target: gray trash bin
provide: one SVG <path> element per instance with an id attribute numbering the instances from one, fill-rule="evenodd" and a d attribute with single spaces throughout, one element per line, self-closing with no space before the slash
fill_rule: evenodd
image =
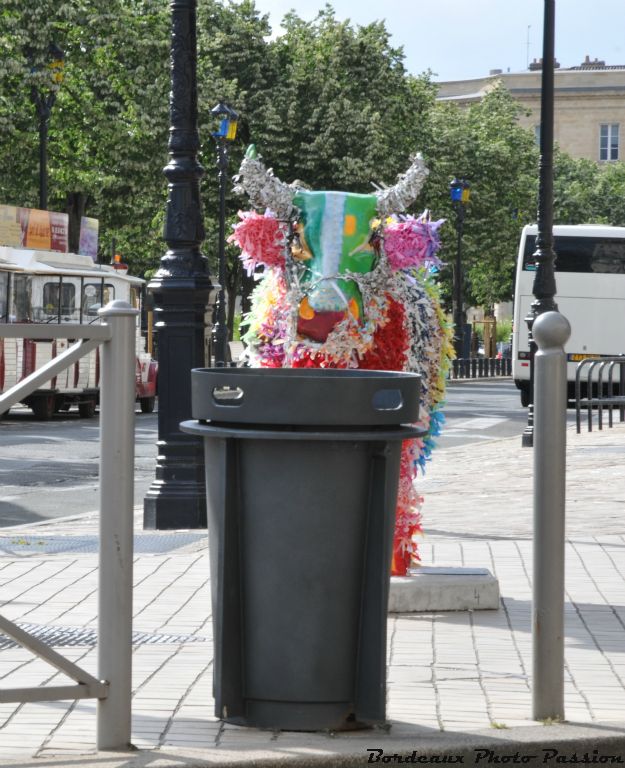
<path id="1" fill-rule="evenodd" d="M 241 725 L 290 730 L 342 729 L 384 722 L 386 687 L 386 632 L 389 579 L 402 440 L 424 434 L 408 424 L 418 420 L 419 377 L 408 373 L 350 370 L 218 368 L 192 371 L 192 410 L 195 421 L 182 422 L 182 430 L 204 437 L 215 654 L 214 669 L 215 714 L 225 721 Z"/>

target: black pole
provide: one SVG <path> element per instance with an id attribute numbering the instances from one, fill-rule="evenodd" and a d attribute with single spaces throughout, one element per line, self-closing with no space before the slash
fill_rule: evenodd
<path id="1" fill-rule="evenodd" d="M 554 299 L 556 292 L 555 271 L 554 267 L 556 255 L 553 246 L 553 156 L 554 122 L 555 21 L 555 0 L 544 0 L 544 17 L 541 104 L 540 139 L 539 183 L 536 250 L 533 255 L 536 263 L 536 271 L 533 286 L 533 292 L 535 299 L 525 320 L 528 327 L 530 362 L 530 401 L 528 409 L 528 422 L 522 437 L 522 446 L 533 447 L 534 358 L 537 348 L 532 333 L 533 323 L 539 315 L 548 311 L 557 311 L 557 305 Z"/>
<path id="2" fill-rule="evenodd" d="M 227 172 L 228 164 L 228 151 L 225 138 L 217 136 L 217 166 L 219 170 L 219 260 L 219 288 L 216 306 L 216 320 L 212 336 L 215 353 L 215 365 L 221 367 L 227 365 L 227 358 L 228 332 L 226 316 L 226 294 L 225 290 L 226 280 L 225 233 Z"/>
<path id="3" fill-rule="evenodd" d="M 196 0 L 170 0 L 172 18 L 169 162 L 164 171 L 169 184 L 164 235 L 168 248 L 148 289 L 153 293 L 158 345 L 159 376 L 158 381 L 158 451 L 156 477 L 144 499 L 144 527 L 154 529 L 206 527 L 206 500 L 202 444 L 200 440 L 180 432 L 178 423 L 191 417 L 190 370 L 204 365 L 205 314 L 208 308 L 212 285 L 209 277 L 207 261 L 199 248 L 205 236 L 201 208 L 200 185 L 203 169 L 197 158 L 200 145 L 197 124 L 197 81 Z"/>
<path id="4" fill-rule="evenodd" d="M 46 95 L 40 92 L 36 87 L 31 88 L 31 100 L 34 104 L 38 121 L 39 145 L 39 210 L 47 210 L 48 206 L 48 189 L 47 158 L 48 126 L 52 108 L 56 99 L 56 93 L 53 91 Z"/>
<path id="5" fill-rule="evenodd" d="M 47 93 L 42 92 L 39 88 L 33 85 L 30 92 L 31 100 L 34 105 L 38 121 L 39 143 L 39 209 L 48 210 L 48 181 L 47 160 L 48 126 L 52 110 L 56 100 L 56 91 L 63 78 L 64 53 L 60 47 L 53 42 L 48 47 L 48 69 L 51 73 L 54 84 L 51 83 L 51 90 Z M 39 67 L 35 65 L 33 51 L 27 47 L 26 53 L 33 70 L 37 71 Z"/>
<path id="6" fill-rule="evenodd" d="M 464 204 L 460 201 L 454 201 L 454 205 L 456 213 L 457 244 L 454 276 L 454 304 L 455 346 L 456 358 L 459 359 L 464 356 L 464 325 L 462 277 L 462 242 L 464 223 Z"/>
<path id="7" fill-rule="evenodd" d="M 39 114 L 39 210 L 47 210 L 47 147 L 48 125 L 48 118 Z"/>

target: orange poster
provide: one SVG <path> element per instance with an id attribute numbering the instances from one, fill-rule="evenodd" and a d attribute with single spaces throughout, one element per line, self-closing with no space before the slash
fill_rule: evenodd
<path id="1" fill-rule="evenodd" d="M 36 209 L 29 209 L 28 223 L 26 230 L 25 247 L 34 249 L 51 250 L 52 242 L 52 238 L 50 218 L 49 212 Z"/>

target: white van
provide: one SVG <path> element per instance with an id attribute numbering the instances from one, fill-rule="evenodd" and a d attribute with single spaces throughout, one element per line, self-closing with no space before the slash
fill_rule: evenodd
<path id="1" fill-rule="evenodd" d="M 581 359 L 592 357 L 609 357 L 625 353 L 625 227 L 614 227 L 606 225 L 555 225 L 553 229 L 554 238 L 556 290 L 555 300 L 559 310 L 571 323 L 571 336 L 566 346 L 569 395 L 573 396 L 576 366 Z M 530 385 L 530 362 L 527 324 L 525 320 L 535 299 L 532 289 L 536 270 L 535 260 L 537 225 L 528 225 L 522 230 L 517 263 L 514 304 L 512 363 L 513 380 L 521 393 L 521 402 L 525 406 L 529 403 Z"/>

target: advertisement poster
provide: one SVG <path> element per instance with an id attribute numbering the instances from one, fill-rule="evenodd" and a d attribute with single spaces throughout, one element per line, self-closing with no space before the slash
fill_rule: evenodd
<path id="1" fill-rule="evenodd" d="M 82 216 L 81 220 L 79 246 L 78 254 L 83 255 L 90 256 L 94 262 L 97 261 L 98 239 L 99 223 L 97 219 Z"/>
<path id="2" fill-rule="evenodd" d="M 64 253 L 68 251 L 68 215 L 63 213 L 24 208 L 12 206 L 0 205 L 0 245 L 7 246 L 56 251 Z"/>
<path id="3" fill-rule="evenodd" d="M 12 206 L 0 205 L 0 245 L 14 247 L 23 247 L 23 241 L 22 228 L 21 226 L 18 213 L 18 208 Z"/>

